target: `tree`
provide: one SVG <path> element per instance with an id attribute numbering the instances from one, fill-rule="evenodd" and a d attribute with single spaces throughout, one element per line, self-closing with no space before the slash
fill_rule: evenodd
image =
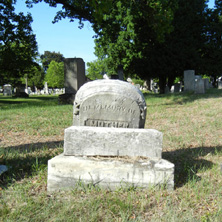
<path id="1" fill-rule="evenodd" d="M 28 78 L 28 84 L 29 86 L 33 86 L 33 85 L 37 87 L 37 88 L 41 88 L 43 87 L 43 83 L 45 75 L 44 71 L 41 66 L 38 67 L 36 66 L 34 67 L 30 70 L 31 74 L 32 77 L 30 78 Z"/>
<path id="2" fill-rule="evenodd" d="M 19 78 L 23 76 L 30 68 L 37 65 L 35 61 L 37 54 L 37 43 L 31 27 L 32 18 L 30 14 L 24 15 L 23 13 L 15 14 L 13 5 L 7 0 L 3 0 L 0 4 L 0 84 L 8 83 L 15 84 L 18 82 Z"/>
<path id="3" fill-rule="evenodd" d="M 52 62 L 50 61 L 56 61 L 57 63 L 62 62 L 64 62 L 64 56 L 59 52 L 55 52 L 45 51 L 43 55 L 40 56 L 42 63 L 44 71 L 46 72 L 48 68 L 50 63 Z"/>
<path id="4" fill-rule="evenodd" d="M 51 61 L 47 70 L 47 72 L 44 81 L 47 82 L 49 87 L 56 88 L 60 88 L 64 87 L 64 63 L 62 62 Z"/>
<path id="5" fill-rule="evenodd" d="M 104 77 L 102 76 L 106 73 L 107 67 L 106 69 L 106 64 L 101 60 L 96 60 L 92 62 L 88 62 L 87 65 L 88 66 L 87 73 L 87 77 L 92 80 L 101 79 Z"/>

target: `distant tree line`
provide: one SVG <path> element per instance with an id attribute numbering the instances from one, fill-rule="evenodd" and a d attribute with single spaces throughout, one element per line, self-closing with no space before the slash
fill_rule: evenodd
<path id="1" fill-rule="evenodd" d="M 95 32 L 95 50 L 98 60 L 89 64 L 88 74 L 94 78 L 100 78 L 100 74 L 107 73 L 111 74 L 117 72 L 117 68 L 120 64 L 123 66 L 125 77 L 138 77 L 145 80 L 156 77 L 159 81 L 160 91 L 162 93 L 166 84 L 170 87 L 176 79 L 182 79 L 184 70 L 189 69 L 194 69 L 197 74 L 210 75 L 215 79 L 222 74 L 222 14 L 222 2 L 219 0 L 215 0 L 215 7 L 212 9 L 208 8 L 206 0 L 140 0 L 136 1 L 132 0 L 105 0 L 101 1 L 93 0 L 45 0 L 43 1 L 53 7 L 58 4 L 62 4 L 62 10 L 58 11 L 53 22 L 56 22 L 63 18 L 69 18 L 70 21 L 79 20 L 79 26 L 82 27 L 84 21 L 90 21 Z M 20 25 L 25 28 L 23 33 L 26 37 L 26 45 L 30 44 L 28 48 L 33 49 L 31 58 L 25 66 L 17 66 L 12 70 L 8 70 L 1 65 L 5 64 L 2 58 L 8 58 L 7 53 L 13 52 L 13 44 L 17 44 L 17 46 L 24 47 L 24 43 L 18 42 L 15 35 L 9 43 L 0 41 L 0 53 L 2 53 L 0 64 L 0 70 L 4 70 L 3 75 L 10 72 L 11 77 L 25 72 L 28 67 L 34 67 L 35 62 L 36 44 L 34 36 L 32 33 L 30 24 L 32 20 L 30 15 L 27 15 L 25 25 Z M 10 13 L 13 15 L 13 6 L 6 0 L 1 4 L 1 21 L 6 21 L 0 23 L 7 29 L 11 29 L 10 23 L 8 23 L 6 18 Z M 39 2 L 39 0 L 27 0 L 27 5 L 30 7 L 34 4 Z M 50 63 L 42 59 L 45 73 Z M 0 34 L 1 38 L 8 35 L 1 27 Z M 10 18 L 14 26 L 17 20 L 12 15 Z"/>

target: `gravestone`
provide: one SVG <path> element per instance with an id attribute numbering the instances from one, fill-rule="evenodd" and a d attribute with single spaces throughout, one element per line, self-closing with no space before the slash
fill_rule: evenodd
<path id="1" fill-rule="evenodd" d="M 168 94 L 170 91 L 168 86 L 166 84 L 164 91 L 165 94 Z"/>
<path id="2" fill-rule="evenodd" d="M 25 98 L 29 97 L 28 93 L 26 93 L 26 84 L 20 84 L 17 88 L 16 86 L 16 91 L 14 96 L 16 97 Z"/>
<path id="3" fill-rule="evenodd" d="M 193 70 L 188 70 L 184 71 L 184 91 L 195 91 L 195 71 Z"/>
<path id="4" fill-rule="evenodd" d="M 134 86 L 125 82 L 121 81 L 101 80 L 97 80 L 83 85 L 76 96 L 74 104 L 74 116 L 73 118 L 75 126 L 92 126 L 109 127 L 140 128 L 144 128 L 145 121 L 146 115 L 146 106 L 142 92 Z"/>
<path id="5" fill-rule="evenodd" d="M 4 88 L 3 95 L 6 96 L 11 96 L 12 94 L 12 88 L 10 84 L 7 84 L 3 86 Z"/>
<path id="6" fill-rule="evenodd" d="M 218 84 L 218 89 L 222 89 L 222 81 L 219 81 Z"/>
<path id="7" fill-rule="evenodd" d="M 175 93 L 180 92 L 181 88 L 181 84 L 179 83 L 175 83 L 174 86 L 174 91 L 173 92 Z"/>
<path id="8" fill-rule="evenodd" d="M 163 185 L 168 189 L 173 189 L 174 185 L 174 165 L 166 160 L 162 159 L 162 143 L 163 137 L 162 133 L 154 129 L 144 129 L 146 117 L 146 104 L 142 93 L 134 85 L 118 80 L 98 80 L 84 84 L 77 93 L 74 104 L 73 121 L 73 126 L 65 129 L 64 144 L 64 152 L 48 161 L 48 174 L 47 187 L 48 191 L 57 191 L 63 189 L 71 189 L 81 182 L 87 184 L 98 185 L 104 188 L 114 190 L 120 187 L 138 186 L 139 187 L 147 187 L 159 185 Z"/>
<path id="9" fill-rule="evenodd" d="M 204 78 L 206 79 L 202 79 L 204 80 L 204 84 L 205 90 L 210 89 L 210 83 L 208 78 Z"/>
<path id="10" fill-rule="evenodd" d="M 73 104 L 75 96 L 76 93 L 81 86 L 86 83 L 85 68 L 85 62 L 80 58 L 66 58 L 64 61 L 64 75 L 65 83 L 64 81 L 65 90 L 65 94 L 60 95 L 59 98 L 59 103 L 62 104 Z"/>
<path id="11" fill-rule="evenodd" d="M 195 81 L 195 93 L 200 94 L 206 93 L 205 92 L 205 87 L 204 80 L 201 78 L 197 78 Z"/>

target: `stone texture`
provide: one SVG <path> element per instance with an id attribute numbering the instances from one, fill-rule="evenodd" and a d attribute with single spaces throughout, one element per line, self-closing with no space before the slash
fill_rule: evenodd
<path id="1" fill-rule="evenodd" d="M 73 126 L 66 129 L 65 128 L 64 148 L 64 155 L 68 155 L 83 156 L 83 155 L 90 156 L 98 155 L 107 156 L 142 156 L 152 158 L 156 158 L 160 159 L 162 152 L 162 141 L 163 137 L 161 132 L 153 129 L 137 129 L 98 127 Z M 112 124 L 112 122 L 109 123 Z"/>
<path id="2" fill-rule="evenodd" d="M 206 79 L 202 79 L 204 80 L 204 84 L 205 90 L 210 89 L 210 83 L 208 78 L 204 78 Z"/>
<path id="3" fill-rule="evenodd" d="M 85 157 L 65 156 L 62 154 L 48 161 L 48 174 L 47 191 L 57 191 L 65 189 L 73 189 L 80 181 L 86 184 L 90 184 L 97 185 L 102 188 L 114 190 L 121 187 L 126 188 L 131 186 L 145 188 L 160 185 L 164 185 L 166 189 L 172 190 L 174 187 L 174 164 L 171 163 L 163 159 L 159 160 L 137 159 L 121 159 L 123 160 L 108 158 L 106 159 Z"/>
<path id="4" fill-rule="evenodd" d="M 201 94 L 205 93 L 205 87 L 204 80 L 202 79 L 196 79 L 195 82 L 195 93 Z"/>
<path id="5" fill-rule="evenodd" d="M 12 94 L 12 88 L 10 84 L 7 84 L 2 87 L 4 88 L 3 95 L 6 96 L 11 96 Z"/>
<path id="6" fill-rule="evenodd" d="M 222 89 L 222 82 L 220 80 L 218 83 L 218 89 Z"/>
<path id="7" fill-rule="evenodd" d="M 187 70 L 185 71 L 184 72 L 184 91 L 194 91 L 195 89 L 195 71 L 193 70 Z"/>
<path id="8" fill-rule="evenodd" d="M 85 64 L 82 58 L 66 58 L 64 61 L 64 65 L 65 81 L 64 86 L 65 84 L 65 93 L 71 94 L 75 94 L 80 87 L 86 82 L 85 71 Z"/>
<path id="9" fill-rule="evenodd" d="M 144 128 L 145 121 L 146 117 L 146 105 L 145 100 L 141 91 L 131 84 L 123 81 L 117 80 L 94 80 L 96 81 L 89 82 L 83 85 L 79 90 L 76 95 L 74 105 L 74 110 L 73 125 L 78 126 L 107 126 L 107 122 L 116 122 L 117 124 L 109 127 L 115 127 L 138 128 Z M 101 125 L 96 124 L 100 121 Z"/>

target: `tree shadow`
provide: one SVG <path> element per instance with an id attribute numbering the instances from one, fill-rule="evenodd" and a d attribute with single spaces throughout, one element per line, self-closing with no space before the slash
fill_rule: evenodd
<path id="1" fill-rule="evenodd" d="M 59 154 L 63 152 L 63 141 L 51 141 L 51 142 L 27 144 L 16 146 L 4 148 L 0 148 L 0 165 L 5 165 L 8 167 L 8 171 L 0 175 L 0 188 L 6 188 L 15 182 L 31 176 L 35 173 L 40 169 L 46 169 L 47 167 L 48 160 Z"/>
<path id="2" fill-rule="evenodd" d="M 6 97 L 0 96 L 0 109 L 5 110 L 11 109 L 14 108 L 18 109 L 28 107 L 32 107 L 49 106 L 54 106 L 58 105 L 58 96 L 33 96 L 26 98 L 22 98 Z"/>
<path id="3" fill-rule="evenodd" d="M 206 160 L 200 157 L 203 157 L 210 153 L 210 154 L 215 155 L 222 152 L 222 148 L 221 146 L 219 147 L 205 147 L 187 148 L 179 149 L 177 150 L 164 152 L 162 153 L 163 159 L 169 160 L 171 162 L 175 165 L 175 188 L 177 188 L 181 187 L 187 183 L 190 179 L 194 178 L 197 180 L 201 180 L 201 177 L 197 176 L 198 171 L 203 170 L 211 169 L 214 165 L 211 161 Z"/>

